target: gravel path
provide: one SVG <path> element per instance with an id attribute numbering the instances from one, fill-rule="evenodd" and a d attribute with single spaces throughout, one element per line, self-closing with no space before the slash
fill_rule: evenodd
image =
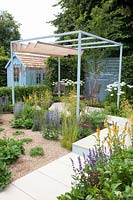
<path id="1" fill-rule="evenodd" d="M 23 155 L 18 159 L 16 163 L 12 164 L 11 169 L 13 176 L 13 181 L 19 178 L 36 169 L 43 166 L 52 161 L 70 152 L 66 149 L 61 147 L 60 142 L 58 141 L 50 141 L 43 138 L 40 132 L 37 131 L 33 132 L 31 131 L 33 130 L 20 129 L 16 129 L 11 127 L 9 123 L 9 121 L 13 119 L 13 114 L 2 114 L 4 115 L 0 115 L 0 119 L 2 122 L 2 124 L 0 124 L 0 127 L 4 128 L 4 131 L 0 132 L 0 138 L 5 137 L 3 136 L 7 137 L 20 139 L 21 138 L 31 138 L 34 140 L 33 141 L 27 144 L 25 144 L 25 155 Z M 30 149 L 36 146 L 40 146 L 44 148 L 44 152 L 45 152 L 44 156 L 36 157 L 37 158 L 32 158 L 29 154 Z M 17 130 L 21 130 L 24 131 L 24 135 L 14 136 L 11 134 Z"/>

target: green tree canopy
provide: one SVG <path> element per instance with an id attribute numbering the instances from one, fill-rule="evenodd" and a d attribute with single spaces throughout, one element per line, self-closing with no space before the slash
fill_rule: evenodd
<path id="1" fill-rule="evenodd" d="M 117 0 L 103 0 L 100 7 L 96 6 L 92 9 L 91 14 L 91 18 L 88 22 L 88 28 L 92 33 L 123 43 L 124 45 L 124 55 L 129 55 L 132 53 L 133 45 L 133 30 L 132 32 L 133 24 L 132 15 L 133 9 L 133 5 L 130 0 L 121 0 L 123 1 Z"/>
<path id="2" fill-rule="evenodd" d="M 5 51 L 3 47 L 0 47 L 0 87 L 6 86 L 7 84 L 7 73 L 5 67 L 5 66 L 7 63 L 9 59 L 5 54 Z"/>
<path id="3" fill-rule="evenodd" d="M 101 0 L 59 0 L 57 4 L 54 6 L 59 6 L 61 7 L 61 11 L 57 16 L 56 14 L 56 19 L 50 22 L 57 28 L 56 34 L 57 33 L 58 33 L 70 31 L 77 30 L 82 29 L 80 30 L 88 31 L 87 25 L 88 21 L 91 17 L 90 14 L 93 7 L 95 7 L 95 5 L 100 5 Z"/>
<path id="4" fill-rule="evenodd" d="M 19 30 L 20 24 L 15 21 L 13 16 L 9 13 L 6 11 L 0 11 L 0 46 L 3 46 L 6 53 L 7 54 L 9 54 L 10 48 L 10 41 L 20 39 L 20 35 Z"/>

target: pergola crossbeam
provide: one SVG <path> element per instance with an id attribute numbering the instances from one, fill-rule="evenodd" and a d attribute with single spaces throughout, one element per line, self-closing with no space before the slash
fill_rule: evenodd
<path id="1" fill-rule="evenodd" d="M 53 42 L 51 43 L 58 44 L 71 42 L 76 42 L 77 41 L 78 43 L 78 39 L 70 39 L 68 40 L 62 40 Z M 86 38 L 81 38 L 82 41 L 87 40 L 91 40 L 96 38 L 92 37 L 84 37 Z M 78 44 L 77 45 L 78 47 Z"/>
<path id="2" fill-rule="evenodd" d="M 111 44 L 113 45 L 108 45 L 94 46 L 86 47 L 82 47 L 82 50 L 87 49 L 100 48 L 114 47 L 120 46 L 116 44 Z"/>
<path id="3" fill-rule="evenodd" d="M 94 45 L 101 44 L 105 44 L 109 42 L 105 41 L 100 41 L 98 42 L 94 42 L 86 43 L 82 43 L 82 46 L 87 46 L 92 45 L 96 44 Z M 67 47 L 77 47 L 79 45 L 77 44 L 74 44 L 70 45 L 64 45 Z M 93 39 L 94 39 L 94 38 L 93 37 Z"/>

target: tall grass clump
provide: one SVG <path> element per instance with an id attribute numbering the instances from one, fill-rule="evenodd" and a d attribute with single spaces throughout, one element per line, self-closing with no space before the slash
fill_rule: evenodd
<path id="1" fill-rule="evenodd" d="M 78 126 L 77 120 L 76 117 L 76 95 L 75 91 L 71 91 L 69 95 L 62 99 L 62 102 L 66 104 L 65 105 L 66 109 L 62 115 L 62 128 L 61 133 L 62 131 L 61 141 L 61 145 L 66 148 L 71 149 L 72 147 L 72 143 L 76 141 L 77 140 Z"/>

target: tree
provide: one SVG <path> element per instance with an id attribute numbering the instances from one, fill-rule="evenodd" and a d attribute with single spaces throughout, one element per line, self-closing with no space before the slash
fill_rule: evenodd
<path id="1" fill-rule="evenodd" d="M 133 24 L 132 18 L 133 6 L 131 0 L 103 0 L 101 4 L 101 7 L 96 6 L 92 9 L 91 14 L 91 18 L 88 22 L 88 30 L 89 28 L 92 33 L 120 42 L 124 44 L 124 55 L 130 55 L 132 51 L 133 47 L 133 30 L 132 32 Z"/>
<path id="2" fill-rule="evenodd" d="M 92 8 L 96 5 L 100 5 L 101 0 L 64 0 L 59 0 L 57 4 L 54 6 L 60 6 L 62 11 L 62 12 L 57 15 L 56 14 L 56 19 L 50 22 L 57 28 L 56 34 L 57 33 L 59 33 L 64 32 L 77 30 L 82 29 L 80 30 L 88 31 L 87 26 L 88 21 L 91 17 L 90 15 Z"/>
<path id="3" fill-rule="evenodd" d="M 10 51 L 10 41 L 20 39 L 20 35 L 19 30 L 20 24 L 15 21 L 14 22 L 14 17 L 12 15 L 5 11 L 1 11 L 0 14 L 0 46 L 3 46 L 6 53 L 6 55 L 8 55 Z"/>
<path id="4" fill-rule="evenodd" d="M 5 54 L 4 48 L 2 47 L 0 47 L 0 87 L 6 86 L 7 84 L 7 73 L 5 67 L 5 66 L 7 63 L 9 59 Z"/>

